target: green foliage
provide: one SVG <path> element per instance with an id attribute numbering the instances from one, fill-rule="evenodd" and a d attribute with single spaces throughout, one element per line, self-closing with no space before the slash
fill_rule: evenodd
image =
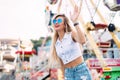
<path id="1" fill-rule="evenodd" d="M 33 44 L 33 49 L 35 49 L 37 53 L 37 47 L 41 46 L 42 44 L 42 39 L 41 38 L 38 40 L 32 40 L 34 39 L 31 40 Z"/>
<path id="2" fill-rule="evenodd" d="M 35 40 L 31 39 L 31 40 L 33 44 L 33 49 L 37 50 L 35 51 L 38 52 L 37 49 L 39 47 L 43 45 L 43 41 L 46 39 L 46 41 L 44 45 L 45 47 L 46 43 L 49 43 L 47 42 L 51 41 L 51 37 L 49 36 L 48 35 L 47 40 L 45 37 L 40 37 L 39 40 Z"/>

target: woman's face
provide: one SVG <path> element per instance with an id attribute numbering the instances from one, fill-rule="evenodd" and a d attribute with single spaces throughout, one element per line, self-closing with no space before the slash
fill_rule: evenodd
<path id="1" fill-rule="evenodd" d="M 64 22 L 64 18 L 60 16 L 58 17 L 57 18 L 53 20 L 53 25 L 55 30 L 58 31 L 64 30 L 65 28 Z"/>

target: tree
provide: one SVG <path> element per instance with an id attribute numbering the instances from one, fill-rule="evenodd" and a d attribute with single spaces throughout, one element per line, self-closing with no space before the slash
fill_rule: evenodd
<path id="1" fill-rule="evenodd" d="M 35 40 L 31 39 L 31 40 L 33 44 L 33 49 L 37 50 L 35 51 L 38 52 L 37 48 L 41 46 L 43 46 L 41 45 L 45 46 L 49 44 L 50 46 L 51 38 L 49 35 L 48 37 L 44 38 L 46 37 L 40 37 L 39 40 Z M 46 38 L 45 44 L 43 45 L 43 42 Z"/>

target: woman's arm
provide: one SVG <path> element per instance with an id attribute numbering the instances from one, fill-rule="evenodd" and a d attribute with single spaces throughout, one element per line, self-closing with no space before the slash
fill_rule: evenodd
<path id="1" fill-rule="evenodd" d="M 76 24 L 75 28 L 76 29 L 72 31 L 72 37 L 75 41 L 81 43 L 79 44 L 84 44 L 86 41 L 85 35 L 83 31 L 78 24 L 77 26 Z"/>
<path id="2" fill-rule="evenodd" d="M 72 15 L 70 13 L 70 16 L 75 28 L 76 29 L 72 31 L 72 37 L 73 39 L 81 44 L 84 44 L 86 41 L 85 35 L 83 31 L 80 27 L 78 22 L 77 21 L 78 18 L 80 13 L 80 9 L 76 6 L 74 7 L 74 11 Z"/>
<path id="3" fill-rule="evenodd" d="M 60 0 L 60 1 L 58 5 L 58 13 L 60 13 L 61 3 L 62 5 L 62 0 Z"/>

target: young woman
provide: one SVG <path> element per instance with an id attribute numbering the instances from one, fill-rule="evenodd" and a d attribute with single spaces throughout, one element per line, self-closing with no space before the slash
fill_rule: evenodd
<path id="1" fill-rule="evenodd" d="M 64 76 L 64 80 L 92 80 L 91 77 L 89 70 L 86 64 L 83 59 L 82 54 L 82 52 L 80 46 L 84 44 L 86 40 L 85 37 L 85 35 L 81 29 L 80 30 L 79 23 L 77 23 L 77 19 L 79 15 L 80 12 L 77 6 L 75 6 L 73 14 L 70 17 L 72 22 L 73 22 L 75 29 L 70 26 L 68 19 L 64 14 L 60 14 L 55 16 L 53 20 L 53 26 L 55 31 L 54 34 L 52 42 L 51 51 L 51 58 L 52 56 L 51 60 L 53 60 L 50 62 L 54 64 L 55 62 L 59 63 L 61 68 L 63 71 Z"/>

